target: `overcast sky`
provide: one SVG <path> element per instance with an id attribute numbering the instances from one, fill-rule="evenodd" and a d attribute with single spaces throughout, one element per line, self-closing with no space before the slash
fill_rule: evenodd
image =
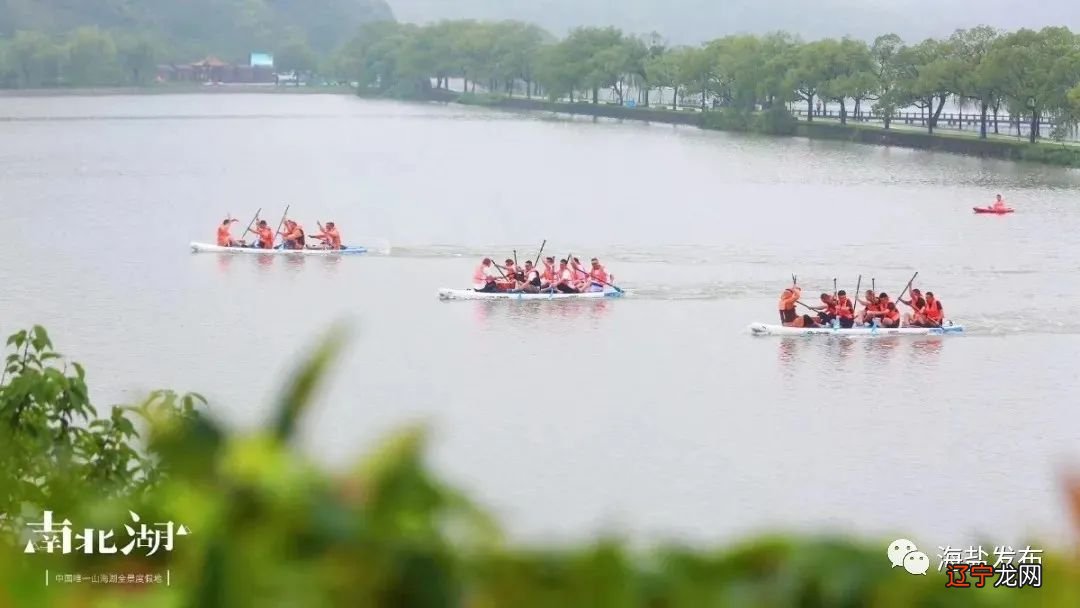
<path id="1" fill-rule="evenodd" d="M 629 32 L 644 33 L 655 30 L 674 43 L 691 43 L 739 32 L 759 33 L 780 29 L 799 34 L 807 39 L 847 35 L 870 39 L 881 33 L 896 32 L 907 40 L 916 41 L 929 36 L 944 36 L 959 28 L 985 24 L 1006 29 L 1063 25 L 1076 30 L 1080 24 L 1080 0 L 909 0 L 905 2 L 885 2 L 880 0 L 494 0 L 388 0 L 398 20 L 420 23 L 453 18 L 516 19 L 536 23 L 559 35 L 575 25 L 615 25 Z"/>

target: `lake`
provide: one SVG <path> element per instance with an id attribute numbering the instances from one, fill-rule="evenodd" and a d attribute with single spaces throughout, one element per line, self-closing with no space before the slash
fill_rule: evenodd
<path id="1" fill-rule="evenodd" d="M 731 541 L 767 529 L 855 533 L 929 546 L 1057 541 L 1068 519 L 1057 476 L 1063 464 L 1080 465 L 1077 362 L 1080 358 L 1080 239 L 1080 172 L 910 150 L 707 132 L 691 128 L 361 100 L 346 96 L 217 95 L 0 98 L 0 199 L 9 241 L 0 263 L 0 329 L 5 335 L 34 322 L 47 326 L 60 352 L 86 363 L 96 403 L 130 402 L 160 386 L 206 394 L 213 415 L 243 429 L 265 420 L 284 377 L 336 320 L 352 328 L 350 344 L 303 426 L 304 450 L 329 465 L 343 468 L 389 430 L 417 420 L 431 425 L 433 465 L 493 511 L 515 537 L 530 541 L 569 540 L 616 529 L 643 540 Z M 776 300 L 794 272 L 808 293 L 871 286 L 896 296 L 917 270 L 915 286 L 938 293 L 949 318 L 969 329 L 964 336 L 842 339 L 750 337 L 750 321 L 776 322 Z M 438 287 L 465 287 L 480 256 L 532 258 L 546 238 L 545 253 L 600 257 L 630 297 L 598 302 L 439 302 Z M 317 221 L 336 220 L 348 244 L 390 243 L 392 255 L 300 260 L 190 253 L 189 241 L 209 241 L 227 212 L 247 223 L 257 209 L 274 225 L 286 206 L 310 232 Z M 971 213 L 1000 192 L 1018 211 L 1002 218 Z"/>

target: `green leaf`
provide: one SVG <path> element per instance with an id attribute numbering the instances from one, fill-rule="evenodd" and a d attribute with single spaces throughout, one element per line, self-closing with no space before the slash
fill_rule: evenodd
<path id="1" fill-rule="evenodd" d="M 337 357 L 345 342 L 345 331 L 343 326 L 338 325 L 331 329 L 314 352 L 293 376 L 278 402 L 276 408 L 274 432 L 279 439 L 286 440 L 290 438 L 295 430 L 295 425 L 305 409 L 309 406 L 314 393 L 333 360 Z"/>

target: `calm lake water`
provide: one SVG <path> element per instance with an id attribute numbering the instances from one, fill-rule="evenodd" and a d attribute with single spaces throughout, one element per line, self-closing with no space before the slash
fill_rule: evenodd
<path id="1" fill-rule="evenodd" d="M 1077 362 L 1080 357 L 1080 239 L 1080 172 L 896 149 L 702 132 L 694 129 L 493 112 L 481 109 L 373 102 L 334 96 L 209 95 L 199 96 L 0 98 L 0 199 L 8 251 L 0 260 L 0 329 L 5 335 L 33 322 L 48 326 L 60 351 L 87 363 L 96 402 L 128 402 L 157 387 L 199 391 L 211 399 L 213 414 L 242 428 L 265 420 L 282 379 L 334 320 L 350 323 L 354 339 L 303 428 L 306 450 L 329 465 L 344 466 L 386 432 L 410 421 L 428 421 L 433 431 L 432 462 L 494 511 L 514 535 L 529 540 L 569 539 L 617 528 L 642 539 L 734 540 L 764 529 L 826 530 L 913 539 L 920 547 L 1057 539 L 1067 519 L 1056 475 L 1064 464 L 1080 465 Z M 896 295 L 917 269 L 917 286 L 937 292 L 950 318 L 970 329 L 963 337 L 887 339 L 757 338 L 745 331 L 751 321 L 775 322 L 777 297 L 794 272 L 810 292 L 870 285 Z M 599 255 L 632 297 L 604 302 L 439 302 L 437 288 L 466 285 L 479 255 L 533 257 L 543 238 L 550 254 Z M 391 256 L 295 260 L 189 253 L 190 240 L 210 241 L 226 211 L 246 222 L 258 208 L 275 224 L 287 203 L 304 226 L 336 219 L 348 243 L 391 243 Z M 1019 211 L 1008 217 L 976 216 L 970 211 L 1001 192 Z"/>

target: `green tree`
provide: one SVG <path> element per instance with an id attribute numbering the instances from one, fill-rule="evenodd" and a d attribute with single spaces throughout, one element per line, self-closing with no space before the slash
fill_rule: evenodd
<path id="1" fill-rule="evenodd" d="M 120 70 L 117 61 L 117 49 L 111 35 L 95 27 L 81 27 L 73 32 L 68 40 L 65 79 L 67 83 L 77 86 L 109 85 L 118 83 Z"/>
<path id="2" fill-rule="evenodd" d="M 1013 113 L 1023 114 L 1029 120 L 1029 142 L 1034 144 L 1039 136 L 1039 125 L 1043 117 L 1056 111 L 1062 111 L 1068 107 L 1068 93 L 1076 83 L 1078 56 L 1078 38 L 1066 28 L 1045 28 L 1039 32 L 1025 29 L 1000 37 L 986 56 L 986 73 L 998 84 Z"/>
<path id="3" fill-rule="evenodd" d="M 63 50 L 44 34 L 36 31 L 17 31 L 8 49 L 8 55 L 11 66 L 18 75 L 18 87 L 28 87 L 55 86 L 59 82 Z"/>
<path id="4" fill-rule="evenodd" d="M 897 93 L 897 86 L 900 80 L 903 68 L 900 62 L 901 54 L 904 47 L 902 39 L 898 35 L 890 33 L 877 37 L 871 46 L 870 50 L 873 61 L 876 93 L 874 100 L 873 111 L 882 117 L 884 128 L 889 129 L 891 124 L 891 120 L 903 99 L 901 94 Z"/>
<path id="5" fill-rule="evenodd" d="M 820 73 L 825 77 L 820 84 L 820 94 L 825 98 L 840 103 L 840 124 L 846 124 L 847 114 L 846 100 L 850 98 L 859 103 L 873 93 L 876 85 L 873 73 L 873 59 L 869 47 L 863 42 L 846 38 L 838 41 L 827 40 L 817 47 Z"/>
<path id="6" fill-rule="evenodd" d="M 898 54 L 897 58 L 900 68 L 900 77 L 897 88 L 897 99 L 902 99 L 923 110 L 927 118 L 928 133 L 932 134 L 946 102 L 956 91 L 961 78 L 963 66 L 957 59 L 954 46 L 950 43 L 929 39 L 913 47 L 905 47 Z"/>
<path id="7" fill-rule="evenodd" d="M 987 26 L 982 26 L 965 30 L 957 30 L 950 38 L 958 60 L 961 65 L 958 81 L 957 92 L 959 96 L 973 100 L 978 105 L 980 112 L 980 138 L 987 139 L 987 122 L 989 110 L 1002 95 L 1000 78 L 994 66 L 986 60 L 999 36 L 997 30 Z"/>
<path id="8" fill-rule="evenodd" d="M 836 41 L 826 40 L 820 40 L 805 45 L 799 50 L 798 59 L 790 68 L 788 75 L 788 86 L 793 92 L 796 98 L 805 101 L 807 105 L 807 118 L 809 122 L 813 120 L 814 101 L 833 76 L 831 71 L 832 63 L 831 57 L 835 55 L 834 45 Z"/>
<path id="9" fill-rule="evenodd" d="M 154 77 L 158 60 L 161 54 L 161 48 L 156 41 L 147 35 L 136 34 L 123 37 L 117 46 L 118 59 L 126 75 L 128 82 L 140 86 L 146 85 Z"/>

